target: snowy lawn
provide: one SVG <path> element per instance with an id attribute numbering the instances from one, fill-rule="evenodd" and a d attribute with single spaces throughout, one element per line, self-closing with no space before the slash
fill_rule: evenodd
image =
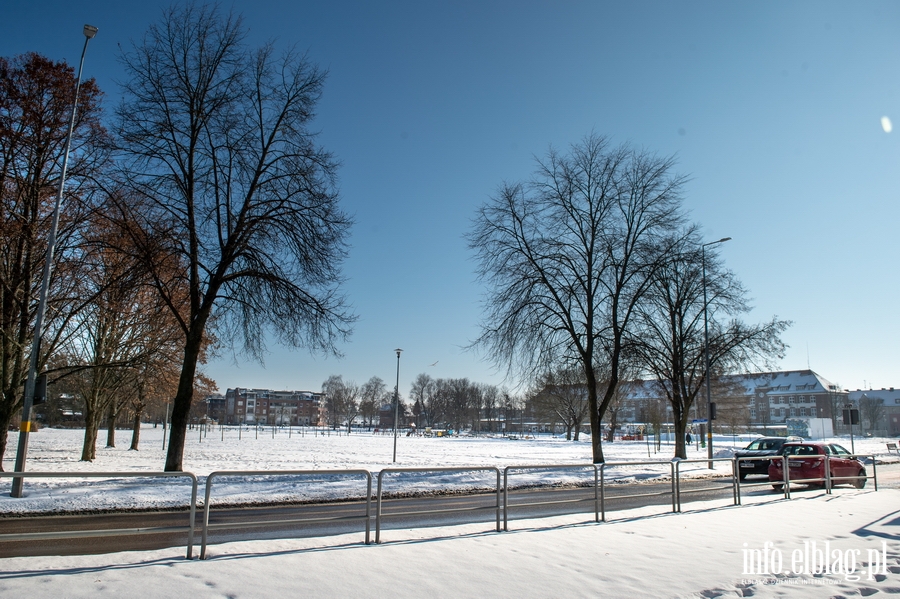
<path id="1" fill-rule="evenodd" d="M 397 462 L 392 463 L 393 435 L 355 432 L 351 435 L 282 429 L 246 428 L 239 432 L 236 427 L 210 430 L 201 441 L 200 431 L 188 431 L 183 469 L 200 477 L 201 490 L 208 473 L 225 470 L 328 470 L 363 469 L 376 474 L 386 468 L 466 467 L 565 464 L 590 464 L 591 450 L 587 436 L 576 442 L 549 436 L 513 440 L 502 437 L 398 437 Z M 54 511 L 181 506 L 189 504 L 189 485 L 185 479 L 26 479 L 25 498 L 9 498 L 10 478 L 0 479 L 0 512 Z M 161 472 L 165 457 L 162 428 L 149 427 L 142 429 L 140 451 L 129 451 L 130 431 L 118 431 L 116 448 L 105 447 L 105 431 L 101 431 L 95 462 L 79 461 L 83 430 L 43 429 L 31 435 L 26 472 Z M 215 484 L 216 503 L 241 503 L 329 499 L 363 496 L 365 488 L 360 479 L 325 480 L 323 485 L 309 477 L 275 476 L 249 482 L 239 478 L 224 478 Z M 493 488 L 497 476 L 483 471 L 424 475 L 392 475 L 389 489 L 404 492 L 425 492 L 451 488 Z M 670 461 L 675 447 L 669 441 L 657 449 L 652 443 L 632 441 L 603 444 L 608 462 Z M 518 472 L 510 477 L 511 485 L 591 483 L 591 468 L 583 470 Z M 671 471 L 669 464 L 606 467 L 606 479 L 613 481 L 668 479 Z M 879 462 L 900 461 L 900 456 L 886 454 L 886 439 L 857 439 L 856 451 L 861 454 L 877 454 Z M 698 477 L 730 474 L 729 462 L 716 462 L 715 472 L 708 470 L 706 460 L 681 466 L 682 475 Z M 716 456 L 731 457 L 734 448 L 744 447 L 751 438 L 715 437 Z M 3 470 L 13 470 L 17 433 L 11 433 Z M 705 459 L 707 449 L 691 446 L 688 458 Z M 850 448 L 849 439 L 838 439 L 840 443 Z"/>
<path id="2" fill-rule="evenodd" d="M 693 504 L 691 512 L 659 514 L 650 508 L 618 513 L 623 518 L 600 525 L 575 516 L 516 522 L 510 533 L 487 532 L 483 524 L 416 530 L 393 530 L 382 545 L 363 546 L 358 534 L 318 539 L 247 541 L 212 546 L 207 561 L 184 560 L 179 549 L 71 557 L 31 557 L 0 560 L 0 597 L 106 598 L 122 597 L 165 598 L 183 596 L 200 599 L 275 597 L 388 597 L 400 599 L 489 597 L 493 599 L 665 597 L 784 597 L 809 598 L 900 595 L 900 490 L 890 490 L 819 494 L 734 507 Z"/>

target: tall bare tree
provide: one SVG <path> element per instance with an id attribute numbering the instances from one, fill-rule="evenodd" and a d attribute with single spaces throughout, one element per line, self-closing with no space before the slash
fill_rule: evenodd
<path id="1" fill-rule="evenodd" d="M 76 84 L 75 71 L 63 62 L 55 62 L 37 54 L 31 53 L 9 59 L 0 57 L 0 238 L 3 242 L 0 246 L 0 462 L 4 455 L 11 421 L 22 405 L 23 386 L 29 362 L 40 277 L 47 251 L 47 234 L 56 196 Z M 77 263 L 72 263 L 71 250 L 76 243 L 90 197 L 90 182 L 107 159 L 108 138 L 100 123 L 102 94 L 92 78 L 81 84 L 57 239 L 47 313 L 38 365 L 40 371 L 59 343 L 68 317 L 85 303 L 73 289 L 80 277 Z"/>
<path id="2" fill-rule="evenodd" d="M 673 161 L 625 147 L 611 149 L 605 137 L 591 134 L 564 155 L 551 150 L 546 158 L 538 161 L 534 179 L 523 183 L 506 183 L 479 212 L 468 240 L 479 261 L 478 274 L 488 288 L 481 333 L 472 346 L 485 350 L 492 360 L 512 373 L 530 376 L 543 370 L 542 365 L 576 361 L 584 372 L 589 401 L 593 462 L 603 462 L 600 423 L 615 394 L 635 309 L 668 251 L 663 242 L 683 221 L 680 196 L 683 178 L 672 173 Z M 611 373 L 606 385 L 597 384 L 601 365 Z"/>
<path id="3" fill-rule="evenodd" d="M 584 380 L 583 371 L 578 368 L 569 368 L 547 373 L 539 384 L 539 388 L 532 399 L 537 413 L 550 415 L 556 422 L 560 422 L 566 430 L 566 439 L 578 441 L 580 436 L 580 428 L 589 415 L 589 407 L 587 390 Z"/>
<path id="4" fill-rule="evenodd" d="M 704 303 L 702 274 L 705 266 L 707 294 L 706 312 L 709 323 L 709 360 L 711 376 L 750 368 L 771 366 L 774 359 L 782 357 L 785 347 L 779 336 L 791 323 L 776 319 L 760 324 L 746 324 L 737 318 L 750 310 L 746 291 L 734 273 L 724 268 L 714 249 L 701 250 L 701 240 L 696 228 L 690 228 L 675 241 L 670 260 L 655 271 L 652 285 L 639 304 L 633 346 L 640 357 L 640 361 L 650 376 L 658 381 L 673 410 L 677 457 L 686 458 L 685 433 L 691 407 L 705 386 L 706 376 L 704 332 Z M 701 263 L 705 254 L 706 264 Z"/>
<path id="5" fill-rule="evenodd" d="M 269 333 L 285 345 L 338 354 L 336 343 L 348 336 L 353 318 L 339 289 L 351 219 L 339 209 L 335 159 L 317 145 L 309 126 L 324 83 L 324 74 L 295 52 L 277 55 L 272 45 L 249 49 L 242 19 L 213 7 L 190 4 L 173 6 L 122 58 L 126 79 L 123 101 L 117 111 L 124 179 L 143 199 L 138 213 L 129 205 L 120 207 L 136 223 L 135 240 L 161 246 L 184 267 L 172 277 L 154 269 L 155 288 L 168 303 L 174 287 L 186 281 L 190 303 L 185 315 L 174 309 L 183 333 L 183 365 L 173 405 L 171 438 L 165 470 L 181 470 L 196 368 L 208 329 L 223 329 L 222 339 L 235 339 L 246 353 L 261 360 Z"/>
<path id="6" fill-rule="evenodd" d="M 360 386 L 351 381 L 344 381 L 341 375 L 332 375 L 322 384 L 322 392 L 325 396 L 326 405 L 332 428 L 336 428 L 346 422 L 347 433 L 351 432 L 352 423 L 360 413 Z"/>
<path id="7" fill-rule="evenodd" d="M 364 423 L 371 427 L 378 413 L 381 399 L 385 392 L 386 386 L 383 380 L 379 377 L 373 375 L 360 389 L 359 411 Z"/>
<path id="8" fill-rule="evenodd" d="M 878 397 L 878 391 L 864 393 L 860 398 L 858 402 L 859 409 L 862 420 L 866 425 L 869 433 L 874 434 L 879 424 L 883 422 L 885 414 L 884 406 L 885 402 L 883 398 Z"/>

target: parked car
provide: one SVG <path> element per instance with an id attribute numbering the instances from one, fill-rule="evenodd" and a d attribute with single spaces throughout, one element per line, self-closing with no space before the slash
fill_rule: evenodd
<path id="1" fill-rule="evenodd" d="M 783 445 L 787 442 L 803 442 L 802 437 L 790 436 L 788 437 L 762 437 L 757 439 L 752 442 L 745 448 L 734 453 L 735 458 L 746 457 L 754 457 L 779 455 Z M 743 481 L 748 474 L 768 475 L 769 460 L 750 460 L 748 461 L 741 461 L 738 463 L 739 477 Z"/>
<path id="2" fill-rule="evenodd" d="M 850 484 L 860 489 L 864 488 L 866 481 L 866 471 L 863 463 L 842 446 L 834 443 L 812 442 L 784 443 L 780 453 L 787 458 L 790 480 L 821 479 L 806 484 L 817 486 L 825 486 L 825 456 L 828 456 L 830 475 L 833 484 Z M 784 476 L 781 460 L 771 460 L 768 470 L 769 480 L 776 491 L 782 491 L 784 484 Z M 854 477 L 850 480 L 839 480 L 843 477 Z"/>

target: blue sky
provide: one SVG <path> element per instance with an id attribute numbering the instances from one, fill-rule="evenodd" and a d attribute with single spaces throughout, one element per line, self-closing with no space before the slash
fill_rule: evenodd
<path id="1" fill-rule="evenodd" d="M 897 296 L 900 130 L 888 134 L 881 125 L 885 115 L 900 126 L 900 4 L 893 2 L 679 2 L 383 1 L 282 2 L 260 0 L 222 5 L 243 14 L 254 44 L 273 39 L 282 48 L 293 44 L 329 74 L 316 122 L 322 144 L 341 160 L 340 183 L 344 206 L 355 218 L 346 290 L 360 320 L 341 360 L 270 346 L 265 368 L 227 352 L 205 368 L 222 388 L 242 386 L 317 390 L 331 373 L 360 383 L 378 375 L 392 386 L 396 372 L 395 347 L 401 347 L 400 388 L 404 395 L 418 373 L 501 384 L 504 378 L 481 356 L 462 350 L 477 335 L 482 291 L 464 237 L 477 208 L 504 182 L 526 179 L 551 145 L 562 150 L 593 131 L 678 160 L 677 171 L 691 177 L 684 190 L 686 207 L 710 240 L 732 236 L 720 253 L 750 291 L 755 309 L 746 319 L 760 321 L 776 316 L 795 321 L 784 337 L 790 347 L 781 369 L 811 368 L 846 388 L 899 386 Z M 100 28 L 88 51 L 85 72 L 106 91 L 110 113 L 119 93 L 118 49 L 139 38 L 168 2 L 5 2 L 0 56 L 33 51 L 77 64 L 84 22 Z"/>

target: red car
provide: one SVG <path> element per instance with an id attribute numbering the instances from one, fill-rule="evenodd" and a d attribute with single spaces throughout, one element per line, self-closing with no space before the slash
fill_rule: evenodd
<path id="1" fill-rule="evenodd" d="M 864 465 L 842 446 L 833 443 L 813 442 L 793 442 L 784 444 L 780 453 L 787 458 L 790 480 L 815 479 L 824 479 L 820 481 L 806 483 L 812 485 L 825 486 L 825 456 L 829 457 L 831 484 L 851 484 L 860 489 L 865 487 L 866 478 L 855 478 L 851 480 L 833 480 L 842 477 L 866 477 L 866 471 Z M 768 472 L 769 480 L 776 491 L 782 491 L 784 484 L 784 478 L 781 460 L 773 459 L 769 465 Z"/>

